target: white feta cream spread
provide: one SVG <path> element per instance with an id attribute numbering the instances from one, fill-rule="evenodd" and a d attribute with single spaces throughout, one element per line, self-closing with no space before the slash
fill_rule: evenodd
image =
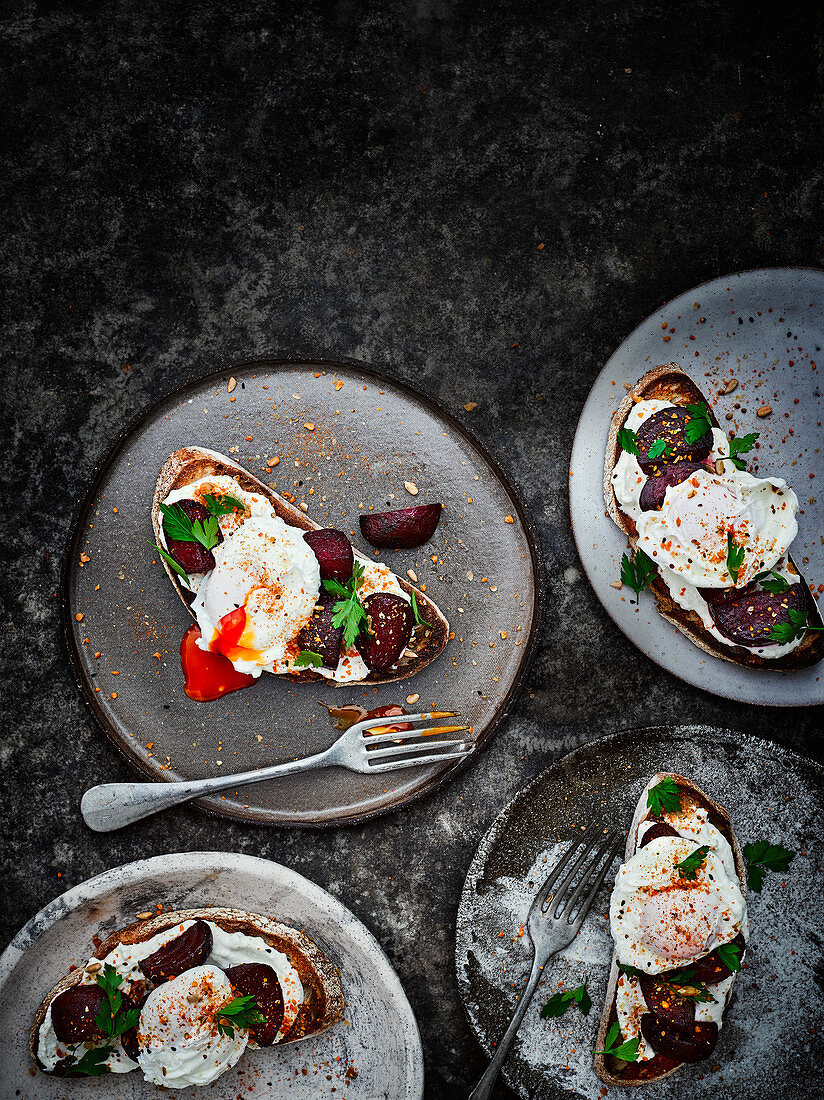
<path id="1" fill-rule="evenodd" d="M 697 614 L 706 630 L 720 643 L 730 647 L 742 645 L 725 636 L 715 625 L 708 605 L 698 588 L 726 588 L 730 579 L 726 569 L 726 533 L 718 534 L 726 520 L 742 530 L 745 553 L 737 587 L 744 587 L 759 571 L 775 570 L 792 585 L 801 582 L 787 560 L 788 550 L 798 531 L 796 516 L 799 507 L 797 496 L 781 478 L 758 478 L 726 461 L 721 476 L 708 466 L 678 485 L 667 488 L 661 510 L 640 511 L 640 494 L 648 479 L 635 456 L 622 449 L 610 480 L 621 509 L 634 521 L 638 532 L 637 544 L 658 566 L 659 574 L 674 601 L 685 610 Z M 634 432 L 655 413 L 675 405 L 669 401 L 647 400 L 634 404 L 624 424 Z M 797 648 L 804 634 L 788 643 L 746 647 L 757 656 L 775 660 Z M 729 442 L 722 429 L 712 428 L 713 444 L 707 463 L 729 456 Z"/>

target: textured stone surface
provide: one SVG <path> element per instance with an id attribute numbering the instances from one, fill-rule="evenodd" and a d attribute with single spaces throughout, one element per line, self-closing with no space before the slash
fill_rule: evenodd
<path id="1" fill-rule="evenodd" d="M 697 721 L 771 736 L 821 759 L 820 714 L 738 706 L 685 687 L 642 657 L 607 619 L 582 577 L 569 529 L 565 476 L 575 423 L 592 380 L 617 342 L 664 299 L 707 278 L 749 266 L 822 263 L 821 42 L 815 5 L 787 7 L 779 21 L 740 3 L 495 5 L 441 2 L 358 4 L 202 3 L 196 5 L 124 4 L 107 6 L 16 4 L 4 25 L 2 76 L 11 149 L 4 185 L 5 393 L 11 432 L 5 466 L 14 479 L 5 550 L 3 765 L 6 773 L 3 940 L 60 890 L 117 863 L 171 849 L 235 849 L 281 860 L 327 887 L 370 925 L 395 963 L 421 1023 L 431 1098 L 461 1094 L 484 1066 L 459 1006 L 452 959 L 455 911 L 466 867 L 485 828 L 523 783 L 575 744 L 632 723 Z M 269 831 L 219 822 L 185 809 L 111 838 L 94 838 L 81 824 L 77 804 L 85 786 L 130 773 L 92 724 L 73 685 L 58 633 L 59 562 L 73 504 L 118 431 L 168 387 L 205 368 L 278 350 L 359 357 L 380 364 L 438 398 L 477 428 L 519 484 L 541 528 L 549 576 L 549 607 L 539 656 L 516 714 L 481 760 L 448 789 L 396 817 L 327 834 Z"/>

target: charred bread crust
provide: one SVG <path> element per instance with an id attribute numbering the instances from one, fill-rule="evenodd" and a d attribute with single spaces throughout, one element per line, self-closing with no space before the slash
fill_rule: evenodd
<path id="1" fill-rule="evenodd" d="M 224 474 L 234 477 L 244 490 L 264 496 L 283 522 L 306 531 L 320 530 L 321 526 L 264 483 L 224 455 L 201 447 L 185 447 L 173 453 L 164 464 L 159 474 L 153 498 L 151 516 L 155 539 L 161 545 L 162 514 L 159 507 L 171 491 L 192 483 L 202 478 Z M 449 639 L 449 624 L 439 608 L 425 594 L 402 577 L 396 575 L 396 580 L 407 595 L 414 593 L 420 616 L 429 624 L 428 628 L 416 629 L 409 646 L 415 650 L 415 658 L 402 656 L 396 670 L 373 672 L 356 684 L 369 685 L 399 681 L 413 676 L 442 653 Z M 192 615 L 193 594 L 181 584 L 178 576 L 163 559 L 163 565 L 178 595 Z M 282 674 L 295 682 L 330 681 L 311 668 Z M 355 549 L 355 558 L 363 561 L 370 560 Z"/>
<path id="2" fill-rule="evenodd" d="M 206 920 L 217 924 L 227 932 L 243 932 L 248 935 L 261 937 L 286 956 L 299 974 L 304 990 L 304 1001 L 291 1028 L 277 1046 L 319 1034 L 334 1025 L 341 1017 L 345 1003 L 339 971 L 321 949 L 305 933 L 261 915 L 242 910 L 218 907 L 164 912 L 149 920 L 135 922 L 112 934 L 99 944 L 93 954 L 93 958 L 104 959 L 119 943 L 132 944 L 143 942 L 168 929 L 189 920 Z M 36 1011 L 30 1034 L 30 1049 L 33 1059 L 42 1070 L 47 1071 L 38 1058 L 39 1032 L 50 1004 L 59 993 L 78 984 L 83 976 L 83 966 L 65 975 L 51 990 Z"/>
<path id="3" fill-rule="evenodd" d="M 618 435 L 635 403 L 642 400 L 665 400 L 680 405 L 703 403 L 707 407 L 712 427 L 720 427 L 711 405 L 688 375 L 675 362 L 655 367 L 642 377 L 624 398 L 612 418 L 606 449 L 603 488 L 607 513 L 626 536 L 634 554 L 637 547 L 637 530 L 633 519 L 621 510 L 612 485 L 612 474 L 621 452 Z M 750 668 L 778 671 L 795 670 L 815 664 L 824 658 L 824 631 L 808 631 L 798 646 L 780 658 L 764 659 L 741 645 L 727 646 L 718 641 L 706 628 L 696 612 L 685 610 L 673 600 L 665 583 L 657 574 L 649 586 L 655 598 L 659 613 L 697 646 L 712 656 Z M 805 599 L 809 624 L 815 626 L 824 625 L 819 608 L 804 578 L 793 559 L 788 554 L 788 560 L 799 576 Z"/>
<path id="4" fill-rule="evenodd" d="M 647 805 L 647 795 L 650 789 L 666 778 L 671 778 L 694 802 L 708 811 L 709 820 L 727 840 L 732 850 L 740 888 L 745 900 L 748 892 L 746 861 L 726 810 L 712 799 L 691 780 L 676 773 L 655 773 L 640 795 L 628 833 L 624 862 L 628 861 L 637 851 L 639 825 L 653 817 Z M 684 1064 L 660 1054 L 645 1062 L 626 1063 L 597 1052 L 594 1056 L 594 1067 L 596 1074 L 605 1084 L 627 1087 L 635 1087 L 669 1076 Z M 605 1005 L 597 1034 L 596 1051 L 603 1051 L 608 1031 L 618 1018 L 616 1007 L 619 972 L 616 951 L 613 952 L 610 974 L 605 999 Z"/>

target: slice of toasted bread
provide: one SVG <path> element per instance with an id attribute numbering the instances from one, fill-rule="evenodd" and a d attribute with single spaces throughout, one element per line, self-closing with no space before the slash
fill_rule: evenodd
<path id="1" fill-rule="evenodd" d="M 688 375 L 675 362 L 655 367 L 642 377 L 627 394 L 612 417 L 605 457 L 603 490 L 608 514 L 627 537 L 634 555 L 637 545 L 637 528 L 632 518 L 622 511 L 613 488 L 612 475 L 621 452 L 618 435 L 634 405 L 641 400 L 661 400 L 683 405 L 702 403 L 707 407 L 713 427 L 719 426 L 711 405 Z M 684 610 L 672 597 L 664 581 L 657 575 L 650 584 L 659 612 L 693 643 L 710 655 L 750 668 L 779 671 L 803 668 L 824 660 L 824 631 L 808 631 L 798 645 L 788 653 L 773 659 L 767 659 L 740 645 L 726 645 L 709 633 L 697 612 Z M 788 559 L 799 576 L 807 607 L 808 623 L 813 626 L 824 625 L 818 606 L 795 562 L 788 554 Z"/>
<path id="2" fill-rule="evenodd" d="M 151 516 L 156 541 L 161 545 L 162 514 L 159 506 L 172 490 L 181 488 L 202 478 L 224 474 L 234 477 L 242 489 L 264 496 L 283 522 L 306 531 L 320 530 L 320 526 L 282 496 L 229 458 L 215 451 L 195 446 L 183 448 L 173 453 L 164 464 L 159 474 L 153 499 Z M 414 655 L 405 652 L 395 668 L 382 672 L 372 672 L 356 684 L 371 685 L 403 680 L 419 672 L 442 652 L 449 639 L 449 623 L 432 600 L 402 577 L 395 577 L 403 592 L 414 596 L 421 618 L 428 624 L 424 627 L 417 627 L 407 647 Z M 190 613 L 194 595 L 179 582 L 181 580 L 164 560 L 163 565 L 177 593 Z M 282 674 L 295 681 L 310 681 L 327 679 L 313 669 L 305 668 Z M 372 560 L 354 549 L 356 559 L 367 562 Z M 343 686 L 354 686 L 350 680 Z"/>
<path id="3" fill-rule="evenodd" d="M 290 1030 L 277 1045 L 294 1042 L 325 1031 L 337 1022 L 343 1012 L 344 998 L 339 971 L 325 954 L 305 933 L 264 916 L 237 909 L 215 907 L 164 912 L 152 919 L 137 921 L 110 935 L 96 948 L 92 957 L 103 960 L 119 943 L 132 944 L 147 941 L 157 934 L 185 921 L 201 919 L 213 922 L 228 932 L 242 932 L 248 935 L 262 938 L 287 957 L 299 976 L 304 989 L 304 1001 Z M 30 1034 L 30 1048 L 32 1056 L 40 1068 L 46 1070 L 38 1058 L 39 1031 L 51 1003 L 56 996 L 81 981 L 84 971 L 81 966 L 67 974 L 52 988 L 36 1011 Z"/>
<path id="4" fill-rule="evenodd" d="M 654 775 L 642 792 L 636 807 L 628 833 L 624 862 L 628 861 L 637 851 L 639 826 L 652 816 L 647 804 L 648 791 L 666 778 L 671 778 L 686 795 L 708 811 L 710 823 L 716 827 L 729 843 L 733 853 L 740 888 L 745 900 L 747 895 L 747 871 L 745 859 L 726 810 L 712 799 L 692 781 L 676 773 L 667 772 Z M 684 1064 L 658 1054 L 648 1061 L 628 1063 L 597 1052 L 594 1056 L 594 1067 L 597 1075 L 605 1084 L 632 1087 L 642 1085 L 670 1075 Z M 597 1036 L 596 1051 L 603 1051 L 607 1034 L 618 1018 L 616 1008 L 616 994 L 619 975 L 617 953 L 613 952 L 610 974 L 605 999 L 605 1005 Z"/>

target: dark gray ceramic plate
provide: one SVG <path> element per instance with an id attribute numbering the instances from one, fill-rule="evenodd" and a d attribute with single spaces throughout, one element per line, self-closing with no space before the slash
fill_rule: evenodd
<path id="1" fill-rule="evenodd" d="M 824 770 L 774 743 L 708 727 L 653 728 L 625 731 L 575 751 L 542 773 L 501 812 L 478 848 L 466 880 L 457 920 L 456 963 L 461 997 L 473 1032 L 489 1055 L 504 1031 L 527 979 L 531 958 L 526 937 L 518 935 L 534 894 L 574 831 L 592 820 L 627 829 L 644 783 L 658 770 L 673 770 L 690 777 L 728 810 L 741 843 L 768 838 L 798 852 L 789 874 L 767 874 L 761 894 L 749 892 L 750 951 L 712 1061 L 681 1069 L 671 1077 L 642 1089 L 644 1098 L 680 1100 L 693 1095 L 731 1100 L 760 1096 L 820 1097 L 821 1065 L 813 1048 L 824 1027 L 824 1002 L 821 995 L 824 843 Z M 591 1052 L 603 1006 L 612 947 L 607 916 L 612 875 L 608 877 L 576 941 L 548 967 L 507 1062 L 503 1076 L 520 1097 L 548 1100 L 564 1097 L 601 1098 L 603 1086 L 593 1073 Z M 555 990 L 577 987 L 586 979 L 594 1005 L 588 1019 L 572 1009 L 559 1019 L 540 1020 L 539 1009 Z"/>
<path id="2" fill-rule="evenodd" d="M 153 407 L 126 434 L 103 464 L 80 511 L 67 553 L 63 590 L 69 646 L 85 694 L 106 734 L 144 773 L 160 781 L 245 770 L 314 753 L 331 744 L 336 735 L 323 704 L 360 703 L 370 708 L 420 695 L 412 709 L 458 710 L 472 725 L 481 746 L 510 707 L 525 670 L 540 614 L 542 574 L 532 528 L 514 489 L 481 445 L 456 421 L 430 401 L 361 364 L 277 360 L 236 365 L 179 389 Z M 448 618 L 455 635 L 443 655 L 414 678 L 376 688 L 299 685 L 264 673 L 256 684 L 213 703 L 196 703 L 185 696 L 178 652 L 181 637 L 191 621 L 147 543 L 152 536 L 149 512 L 157 472 L 168 455 L 185 444 L 201 444 L 230 455 L 253 473 L 308 504 L 308 514 L 323 525 L 343 527 L 363 550 L 357 519 L 360 511 L 442 500 L 447 508 L 432 541 L 418 550 L 381 553 L 399 575 L 411 568 Z M 445 765 L 397 772 L 377 779 L 337 769 L 292 776 L 202 800 L 203 807 L 245 820 L 294 825 L 341 824 L 393 809 L 447 780 L 459 769 Z M 403 487 L 408 480 L 420 489 L 414 498 Z M 281 462 L 269 470 L 266 462 L 277 455 Z M 238 383 L 227 393 L 230 376 Z"/>
<path id="3" fill-rule="evenodd" d="M 0 1049 L 0 1081 L 5 1081 L 3 1098 L 22 1096 L 27 1100 L 93 1096 L 99 1100 L 135 1100 L 162 1095 L 137 1072 L 62 1086 L 45 1073 L 32 1077 L 27 1028 L 43 997 L 71 966 L 85 961 L 93 951 L 92 936 L 105 935 L 132 922 L 136 914 L 158 903 L 176 909 L 215 905 L 247 908 L 306 930 L 340 968 L 346 1001 L 344 1018 L 326 1033 L 286 1047 L 250 1052 L 208 1089 L 209 1100 L 237 1100 L 238 1096 L 276 1100 L 308 1100 L 319 1096 L 393 1100 L 420 1100 L 423 1089 L 423 1059 L 416 1021 L 397 976 L 375 938 L 350 911 L 320 887 L 278 863 L 239 853 L 190 852 L 163 855 L 114 868 L 71 889 L 41 910 L 16 936 L 0 959 L 0 1018 L 14 1023 Z M 346 1077 L 351 1066 L 358 1075 Z"/>

